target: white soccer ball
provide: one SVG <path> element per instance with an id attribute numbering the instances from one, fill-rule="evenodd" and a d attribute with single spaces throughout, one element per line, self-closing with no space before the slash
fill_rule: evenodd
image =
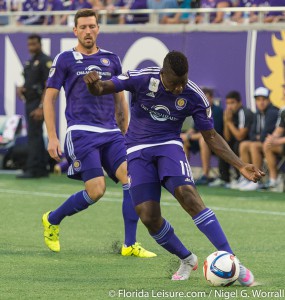
<path id="1" fill-rule="evenodd" d="M 216 251 L 208 256 L 204 262 L 203 270 L 205 279 L 209 282 L 210 285 L 215 286 L 230 286 L 238 279 L 240 271 L 239 262 L 237 258 L 232 254 L 225 251 Z"/>

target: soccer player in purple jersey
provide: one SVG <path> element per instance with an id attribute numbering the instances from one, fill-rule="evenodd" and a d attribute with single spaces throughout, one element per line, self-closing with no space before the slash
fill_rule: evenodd
<path id="1" fill-rule="evenodd" d="M 45 244 L 53 251 L 60 252 L 59 235 L 59 225 L 63 218 L 77 213 L 87 208 L 98 201 L 104 194 L 106 187 L 102 167 L 115 182 L 121 181 L 123 188 L 123 213 L 125 229 L 125 241 L 120 254 L 125 256 L 152 257 L 157 255 L 144 249 L 136 240 L 136 232 L 138 219 L 129 192 L 126 159 L 126 151 L 124 138 L 120 130 L 126 131 L 128 121 L 127 114 L 128 108 L 122 92 L 103 96 L 104 101 L 100 100 L 101 97 L 94 97 L 88 92 L 82 76 L 93 70 L 97 70 L 104 80 L 121 73 L 121 64 L 118 56 L 97 46 L 96 41 L 99 31 L 98 21 L 95 12 L 90 9 L 82 9 L 75 14 L 75 22 L 74 33 L 78 40 L 77 46 L 71 50 L 62 52 L 57 55 L 52 65 L 47 83 L 47 88 L 44 100 L 44 113 L 49 139 L 48 150 L 51 157 L 58 161 L 60 160 L 61 148 L 56 132 L 55 119 L 55 103 L 61 87 L 64 87 L 67 102 L 65 114 L 67 121 L 67 133 L 65 141 L 65 154 L 69 163 L 68 177 L 84 181 L 85 189 L 72 195 L 60 206 L 55 211 L 44 213 L 43 218 Z"/>
<path id="2" fill-rule="evenodd" d="M 183 151 L 183 147 L 180 134 L 183 121 L 188 116 L 192 116 L 196 126 L 201 132 L 210 149 L 237 169 L 247 178 L 253 181 L 259 180 L 265 174 L 250 164 L 245 164 L 234 154 L 225 141 L 214 129 L 211 108 L 207 99 L 203 93 L 194 82 L 188 80 L 188 60 L 181 52 L 173 51 L 167 54 L 164 60 L 162 69 L 154 67 L 130 71 L 106 81 L 101 80 L 96 71 L 83 76 L 90 92 L 95 95 L 102 95 L 127 90 L 133 94 L 131 113 L 131 121 L 126 135 L 128 168 L 131 185 L 130 192 L 138 214 L 152 237 L 164 248 L 181 259 L 181 263 L 177 272 L 172 276 L 172 280 L 185 280 L 189 278 L 191 271 L 196 269 L 198 263 L 197 256 L 189 251 L 176 236 L 172 227 L 161 215 L 160 205 L 161 185 L 165 187 L 178 201 L 184 209 L 193 219 L 198 228 L 218 250 L 233 252 L 221 227 L 213 211 L 205 206 L 195 187 L 191 169 Z M 239 280 L 242 285 L 251 286 L 254 281 L 254 275 L 241 264 Z"/>

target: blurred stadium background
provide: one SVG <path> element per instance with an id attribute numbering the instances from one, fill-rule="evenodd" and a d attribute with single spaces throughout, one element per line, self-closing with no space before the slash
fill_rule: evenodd
<path id="1" fill-rule="evenodd" d="M 0 299 L 110 299 L 108 291 L 123 289 L 130 290 L 205 291 L 208 299 L 211 292 L 202 275 L 202 259 L 214 250 L 199 233 L 170 195 L 163 193 L 163 211 L 176 228 L 183 241 L 200 255 L 200 268 L 189 282 L 171 284 L 169 277 L 175 265 L 172 258 L 151 240 L 143 226 L 139 226 L 139 238 L 147 247 L 159 254 L 156 260 L 124 259 L 117 254 L 123 231 L 121 215 L 121 189 L 108 180 L 108 191 L 98 205 L 63 224 L 63 251 L 59 256 L 48 252 L 43 243 L 40 219 L 43 212 L 52 206 L 56 207 L 68 195 L 79 188 L 79 184 L 66 179 L 64 175 L 58 177 L 54 175 L 47 179 L 32 180 L 28 182 L 18 182 L 12 174 L 0 174 L 0 208 L 2 212 L 0 230 Z M 190 65 L 189 77 L 201 86 L 213 88 L 216 102 L 223 106 L 225 96 L 229 90 L 239 90 L 245 106 L 255 110 L 253 94 L 256 87 L 265 85 L 271 92 L 271 100 L 278 107 L 284 106 L 283 97 L 285 46 L 285 22 L 264 23 L 265 12 L 274 8 L 284 14 L 284 7 L 270 8 L 254 8 L 258 13 L 258 20 L 251 24 L 246 22 L 238 24 L 228 19 L 229 11 L 240 10 L 245 12 L 251 9 L 232 8 L 196 9 L 182 10 L 189 14 L 189 22 L 181 24 L 159 24 L 159 10 L 135 10 L 136 14 L 150 14 L 149 22 L 142 24 L 130 24 L 124 25 L 108 24 L 108 10 L 99 10 L 102 24 L 98 44 L 101 48 L 113 51 L 120 56 L 124 70 L 142 67 L 152 64 L 161 66 L 163 58 L 167 52 L 174 49 L 182 51 L 187 55 Z M 270 194 L 266 192 L 251 192 L 241 195 L 239 191 L 203 187 L 200 190 L 207 204 L 215 210 L 237 253 L 254 272 L 261 285 L 257 289 L 264 291 L 276 291 L 284 288 L 284 243 L 285 209 L 284 194 Z M 30 12 L 10 11 L 0 12 L 4 24 L 0 30 L 0 120 L 16 114 L 21 116 L 24 112 L 23 103 L 16 97 L 16 87 L 23 83 L 22 71 L 24 62 L 30 57 L 25 42 L 30 33 L 40 33 L 43 38 L 43 50 L 54 58 L 58 52 L 74 47 L 76 40 L 72 33 L 72 20 L 61 26 L 59 19 L 65 15 L 73 16 L 74 11 L 34 11 Z M 223 21 L 218 24 L 207 23 L 195 24 L 190 20 L 192 13 L 209 13 L 224 11 Z M 32 25 L 18 24 L 17 20 L 24 14 L 31 16 L 54 16 L 54 25 Z M 63 92 L 58 102 L 58 116 L 57 123 L 60 138 L 63 144 L 66 126 L 64 118 L 65 99 Z M 243 299 L 240 295 L 241 288 L 234 286 L 229 291 L 239 290 L 237 299 Z M 135 11 L 117 10 L 117 14 L 131 14 Z M 0 163 L 3 163 L 4 154 L 0 151 Z M 167 11 L 174 13 L 183 11 L 175 9 Z M 198 162 L 194 159 L 193 164 L 197 166 Z M 254 297 L 249 292 L 249 299 Z M 212 299 L 226 299 L 217 297 Z"/>

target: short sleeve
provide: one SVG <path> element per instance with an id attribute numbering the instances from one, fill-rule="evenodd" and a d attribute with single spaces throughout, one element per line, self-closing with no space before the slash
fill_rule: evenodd
<path id="1" fill-rule="evenodd" d="M 280 127 L 285 128 L 285 108 L 284 108 L 280 110 L 278 119 L 276 125 L 276 127 Z"/>
<path id="2" fill-rule="evenodd" d="M 196 128 L 200 131 L 206 130 L 210 130 L 214 128 L 214 125 L 211 106 L 209 106 L 209 102 L 207 101 L 205 96 L 203 95 L 195 94 L 196 100 L 196 105 L 193 110 L 192 116 L 195 124 L 195 128 Z"/>
<path id="3" fill-rule="evenodd" d="M 116 89 L 116 92 L 119 92 L 125 90 L 132 92 L 134 92 L 140 84 L 143 78 L 138 75 L 134 75 L 134 73 L 132 73 L 137 71 L 128 71 L 124 73 L 123 73 L 118 76 L 115 76 L 111 78 L 111 80 L 114 84 Z"/>
<path id="4" fill-rule="evenodd" d="M 66 68 L 67 63 L 64 63 L 62 54 L 58 54 L 54 60 L 51 68 L 49 72 L 49 74 L 47 82 L 47 87 L 50 88 L 54 88 L 60 90 L 63 85 L 65 80 Z"/>

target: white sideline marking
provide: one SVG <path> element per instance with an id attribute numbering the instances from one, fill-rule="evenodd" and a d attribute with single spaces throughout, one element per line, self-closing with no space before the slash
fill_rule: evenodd
<path id="1" fill-rule="evenodd" d="M 270 215 L 285 216 L 285 212 L 268 211 L 251 209 L 247 209 L 231 208 L 221 207 L 211 206 L 212 209 L 216 210 L 234 212 L 238 212 L 256 214 Z M 0 193 L 5 193 L 14 194 L 25 195 L 42 196 L 54 198 L 67 198 L 71 195 L 69 194 L 60 194 L 43 192 L 39 192 L 21 191 L 17 190 L 1 189 L 0 187 Z M 99 201 L 114 202 L 118 202 L 118 203 L 122 202 L 122 199 L 118 199 L 116 196 L 122 196 L 121 195 L 121 193 L 115 192 L 114 193 L 109 191 L 110 192 L 106 192 L 107 195 L 114 196 L 114 198 L 108 197 L 104 197 Z M 177 203 L 173 202 L 161 202 L 162 207 L 163 206 L 181 206 Z"/>

